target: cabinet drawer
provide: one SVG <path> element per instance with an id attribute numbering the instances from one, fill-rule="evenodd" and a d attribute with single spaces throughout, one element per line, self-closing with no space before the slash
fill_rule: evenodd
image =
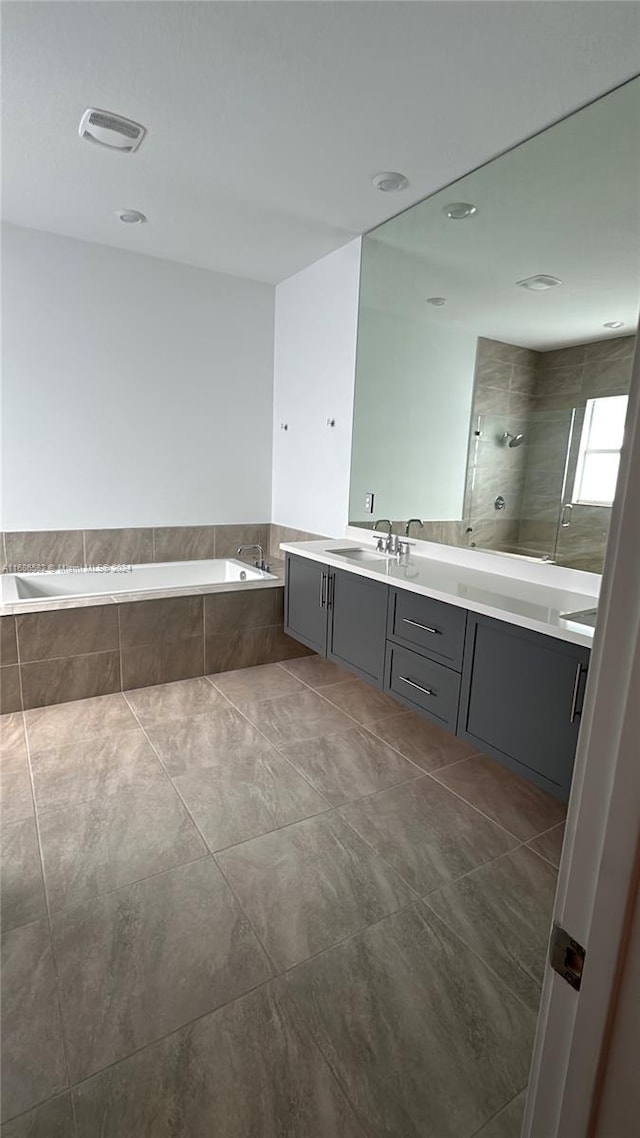
<path id="1" fill-rule="evenodd" d="M 391 595 L 388 636 L 398 643 L 416 648 L 450 667 L 461 671 L 467 613 L 464 609 L 404 590 L 392 589 Z"/>
<path id="2" fill-rule="evenodd" d="M 387 641 L 386 679 L 385 690 L 396 696 L 408 706 L 425 712 L 443 726 L 455 732 L 460 688 L 460 676 L 457 672 L 414 652 Z"/>

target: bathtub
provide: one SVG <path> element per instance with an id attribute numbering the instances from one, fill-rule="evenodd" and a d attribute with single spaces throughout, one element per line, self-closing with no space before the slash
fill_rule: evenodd
<path id="1" fill-rule="evenodd" d="M 17 611 L 21 605 L 33 608 L 40 602 L 87 602 L 93 598 L 135 594 L 191 590 L 196 592 L 202 589 L 207 591 L 240 588 L 244 584 L 251 586 L 278 580 L 275 575 L 233 559 L 210 560 L 152 563 L 128 566 L 78 567 L 12 574 L 3 574 L 0 579 L 2 605 L 11 605 L 11 611 Z"/>

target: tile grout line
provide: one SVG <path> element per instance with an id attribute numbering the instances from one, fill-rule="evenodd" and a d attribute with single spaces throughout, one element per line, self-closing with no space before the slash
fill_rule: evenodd
<path id="1" fill-rule="evenodd" d="M 31 759 L 31 750 L 23 711 L 23 725 L 34 814 L 34 819 L 44 899 L 49 942 L 54 978 L 56 1003 L 59 1021 L 63 1056 L 67 1082 L 65 1090 L 71 1090 L 71 1068 L 62 1007 L 62 998 L 59 967 L 54 945 L 53 928 L 49 895 L 43 850 L 34 778 Z M 77 1135 L 77 1123 L 74 1104 L 72 1095 L 72 1114 L 74 1129 Z"/>
<path id="2" fill-rule="evenodd" d="M 270 968 L 274 971 L 274 966 L 271 957 L 265 948 L 259 935 L 254 928 L 253 923 L 246 913 L 235 891 L 225 875 L 203 833 L 183 798 L 178 787 L 173 781 L 170 774 L 167 771 L 163 761 L 157 752 L 147 733 L 146 728 L 141 724 L 136 711 L 131 708 L 131 710 L 138 721 L 141 730 L 150 747 L 153 748 L 155 756 L 163 768 L 165 774 L 171 783 L 174 791 L 178 796 L 191 821 L 200 837 L 203 841 L 208 856 L 212 859 L 213 863 L 230 891 L 246 921 L 262 951 L 266 960 Z M 276 970 L 273 975 L 277 975 Z"/>

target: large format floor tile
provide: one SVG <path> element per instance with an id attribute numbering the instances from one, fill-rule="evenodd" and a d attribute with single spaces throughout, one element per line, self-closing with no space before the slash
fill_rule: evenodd
<path id="1" fill-rule="evenodd" d="M 83 902 L 97 895 L 201 857 L 208 851 L 178 795 L 164 775 L 163 780 L 154 783 L 144 790 L 120 794 L 107 798 L 74 805 L 40 815 L 40 832 L 47 893 L 51 909 Z"/>
<path id="2" fill-rule="evenodd" d="M 54 969 L 47 923 L 43 920 L 7 932 L 2 939 L 2 1012 L 3 1016 L 2 1107 L 3 1120 L 23 1112 L 63 1090 L 67 1083 Z"/>
<path id="3" fill-rule="evenodd" d="M 33 815 L 34 811 L 33 800 L 27 755 L 26 739 L 22 712 L 0 715 L 0 823 L 4 824 L 17 821 Z"/>
<path id="4" fill-rule="evenodd" d="M 248 719 L 256 725 L 271 742 L 277 745 L 334 733 L 344 733 L 353 728 L 353 721 L 314 691 L 307 690 L 289 696 L 243 705 L 243 711 Z"/>
<path id="5" fill-rule="evenodd" d="M 218 855 L 218 862 L 278 969 L 283 970 L 325 948 L 410 901 L 412 894 L 391 868 L 387 865 L 334 813 L 305 821 L 256 839 Z"/>
<path id="6" fill-rule="evenodd" d="M 411 711 L 406 711 L 369 724 L 370 730 L 424 770 L 432 771 L 459 761 L 473 754 L 473 748 L 436 724 L 419 716 Z"/>
<path id="7" fill-rule="evenodd" d="M 91 738 L 110 735 L 131 729 L 137 729 L 138 725 L 122 694 L 112 694 L 36 708 L 25 713 L 25 721 L 30 748 L 32 752 L 50 748 L 57 748 Z"/>
<path id="8" fill-rule="evenodd" d="M 565 824 L 562 823 L 530 840 L 527 845 L 557 868 L 559 868 L 565 833 Z"/>
<path id="9" fill-rule="evenodd" d="M 476 952 L 535 1013 L 538 1007 L 543 976 L 557 879 L 555 870 L 531 850 L 522 846 L 426 898 L 426 902 L 465 943 Z"/>
<path id="10" fill-rule="evenodd" d="M 421 770 L 373 735 L 358 726 L 342 735 L 331 735 L 280 746 L 280 749 L 323 795 L 334 806 L 420 776 Z"/>
<path id="11" fill-rule="evenodd" d="M 218 674 L 212 679 L 216 687 L 233 703 L 241 708 L 244 703 L 281 697 L 305 690 L 305 685 L 278 664 L 267 664 L 254 667 L 236 670 Z"/>
<path id="12" fill-rule="evenodd" d="M 353 675 L 336 664 L 317 655 L 310 655 L 300 659 L 283 661 L 279 666 L 311 687 L 317 689 L 351 679 Z"/>
<path id="13" fill-rule="evenodd" d="M 473 1138 L 520 1138 L 525 1107 L 526 1097 L 526 1090 L 517 1095 L 510 1103 L 475 1134 Z"/>
<path id="14" fill-rule="evenodd" d="M 189 719 L 166 722 L 147 729 L 148 736 L 169 775 L 173 777 L 205 769 L 224 760 L 231 761 L 234 754 L 241 749 L 251 750 L 265 742 L 253 725 L 233 707 L 227 709 Z"/>
<path id="15" fill-rule="evenodd" d="M 321 1049 L 350 1098 L 369 1138 L 468 1138 L 522 1089 L 527 1079 L 535 1019 L 491 972 L 428 910 L 411 906 L 291 971 L 287 979 Z"/>
<path id="16" fill-rule="evenodd" d="M 230 754 L 214 754 L 207 768 L 174 778 L 175 784 L 211 850 L 216 851 L 327 810 L 330 804 L 268 743 L 259 736 L 255 748 L 241 748 Z"/>
<path id="17" fill-rule="evenodd" d="M 70 1093 L 66 1093 L 21 1116 L 6 1124 L 1 1131 L 1 1138 L 74 1138 L 76 1133 Z"/>
<path id="18" fill-rule="evenodd" d="M 154 752 L 140 729 L 122 732 L 108 737 L 98 737 L 75 744 L 32 753 L 31 763 L 36 801 L 39 812 L 71 806 L 94 799 L 103 800 L 121 792 L 140 791 L 159 781 L 165 781 L 166 777 Z"/>
<path id="19" fill-rule="evenodd" d="M 356 678 L 352 678 L 343 682 L 322 688 L 322 696 L 361 724 L 367 724 L 395 714 L 398 709 L 398 702 L 389 696 L 377 690 L 370 685 Z"/>
<path id="20" fill-rule="evenodd" d="M 2 829 L 0 884 L 0 901 L 1 921 L 3 932 L 46 916 L 46 910 L 35 818 L 25 818 L 18 822 L 5 824 Z"/>
<path id="21" fill-rule="evenodd" d="M 186 718 L 197 715 L 211 713 L 228 707 L 227 700 L 203 677 L 174 682 L 125 692 L 127 701 L 143 727 L 147 727 L 170 720 Z"/>
<path id="22" fill-rule="evenodd" d="M 515 839 L 428 776 L 423 777 L 345 806 L 340 812 L 347 822 L 388 861 L 417 892 L 425 894 L 499 856 L 515 845 Z"/>
<path id="23" fill-rule="evenodd" d="M 447 786 L 524 842 L 563 821 L 566 813 L 566 807 L 550 795 L 487 756 L 478 755 L 465 761 L 438 772 L 435 776 Z"/>
<path id="24" fill-rule="evenodd" d="M 63 1021 L 73 1081 L 81 1079 L 267 980 L 271 972 L 258 942 L 211 857 L 99 897 L 85 905 L 53 915 L 53 937 L 60 982 Z"/>
<path id="25" fill-rule="evenodd" d="M 293 1014 L 281 981 L 263 986 L 85 1082 L 75 1092 L 78 1138 L 173 1138 L 293 1138 L 366 1138 L 347 1102 L 315 1045 Z"/>

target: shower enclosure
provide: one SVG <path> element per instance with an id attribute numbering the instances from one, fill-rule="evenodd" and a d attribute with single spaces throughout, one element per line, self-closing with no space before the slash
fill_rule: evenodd
<path id="1" fill-rule="evenodd" d="M 474 417 L 469 453 L 465 515 L 469 546 L 525 556 L 600 573 L 606 546 L 618 462 L 613 449 L 590 452 L 594 480 L 599 480 L 596 492 L 589 482 L 589 471 L 585 467 L 585 417 L 593 412 L 590 403 L 615 404 L 615 400 L 597 400 L 567 409 L 530 411 L 524 415 L 485 414 Z M 623 406 L 595 408 L 623 423 Z M 597 492 L 603 500 L 594 501 Z"/>

